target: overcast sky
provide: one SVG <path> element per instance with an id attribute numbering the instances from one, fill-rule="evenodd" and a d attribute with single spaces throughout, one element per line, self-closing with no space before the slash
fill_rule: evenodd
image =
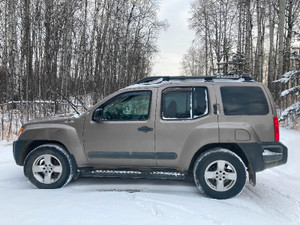
<path id="1" fill-rule="evenodd" d="M 153 68 L 152 75 L 182 75 L 180 69 L 180 64 L 182 57 L 187 51 L 191 44 L 194 38 L 194 32 L 188 28 L 188 20 L 189 16 L 190 4 L 192 0 L 161 0 L 160 6 L 160 10 L 158 15 L 160 20 L 167 20 L 169 25 L 168 29 L 165 31 L 161 31 L 159 36 L 158 43 L 159 53 L 154 62 L 154 66 Z"/>

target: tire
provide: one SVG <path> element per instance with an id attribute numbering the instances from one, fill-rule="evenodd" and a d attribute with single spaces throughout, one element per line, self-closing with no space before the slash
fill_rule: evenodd
<path id="1" fill-rule="evenodd" d="M 62 187 L 69 183 L 72 179 L 74 173 L 74 169 L 72 168 L 72 164 L 70 156 L 64 148 L 58 145 L 52 144 L 47 144 L 39 146 L 29 153 L 25 160 L 24 165 L 24 173 L 28 180 L 34 185 L 38 188 L 43 189 L 53 189 Z"/>
<path id="2" fill-rule="evenodd" d="M 201 155 L 195 162 L 193 171 L 194 179 L 196 185 L 200 191 L 203 191 L 206 196 L 217 199 L 227 199 L 235 196 L 239 194 L 243 189 L 245 185 L 247 177 L 246 168 L 242 160 L 236 154 L 229 150 L 225 149 L 213 149 Z"/>

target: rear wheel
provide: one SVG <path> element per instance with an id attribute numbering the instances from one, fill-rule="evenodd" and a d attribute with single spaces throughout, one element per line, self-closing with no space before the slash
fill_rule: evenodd
<path id="1" fill-rule="evenodd" d="M 243 189 L 245 185 L 247 175 L 246 170 L 244 164 L 240 158 L 234 153 L 226 149 L 214 149 L 203 154 L 197 159 L 193 169 L 195 183 L 199 189 L 204 191 L 207 196 L 218 199 L 226 199 L 235 196 L 240 193 Z"/>
<path id="2" fill-rule="evenodd" d="M 32 184 L 39 188 L 46 189 L 50 189 L 59 188 L 64 186 L 71 180 L 73 176 L 73 172 L 71 160 L 69 155 L 64 148 L 58 145 L 46 144 L 47 145 L 42 145 L 36 148 L 31 152 L 28 155 L 25 160 L 24 167 L 24 174 Z"/>

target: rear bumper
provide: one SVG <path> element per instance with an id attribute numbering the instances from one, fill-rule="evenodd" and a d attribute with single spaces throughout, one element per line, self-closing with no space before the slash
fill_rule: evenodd
<path id="1" fill-rule="evenodd" d="M 25 153 L 25 151 L 27 144 L 29 144 L 30 141 L 28 140 L 17 140 L 13 142 L 13 154 L 16 164 L 22 166 L 23 164 L 23 158 L 25 157 L 23 157 Z"/>
<path id="2" fill-rule="evenodd" d="M 265 142 L 261 143 L 240 143 L 239 145 L 246 155 L 250 164 L 252 168 L 253 172 L 257 172 L 265 170 L 265 169 L 275 167 L 286 163 L 287 161 L 288 151 L 287 147 L 280 142 Z"/>
<path id="3" fill-rule="evenodd" d="M 273 167 L 276 166 L 281 165 L 287 162 L 287 148 L 283 145 L 276 145 L 273 144 L 269 145 L 263 145 L 263 151 L 262 156 L 267 168 Z"/>

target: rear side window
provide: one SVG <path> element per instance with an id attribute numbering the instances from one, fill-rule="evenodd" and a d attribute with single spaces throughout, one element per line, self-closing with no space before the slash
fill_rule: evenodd
<path id="1" fill-rule="evenodd" d="M 165 119 L 179 120 L 182 119 L 195 119 L 203 116 L 208 114 L 208 102 L 207 89 L 203 87 L 199 87 L 195 88 L 169 88 L 164 91 L 162 97 L 162 118 Z"/>
<path id="2" fill-rule="evenodd" d="M 224 113 L 226 115 L 265 115 L 269 113 L 269 109 L 267 101 L 263 91 L 260 87 L 238 87 L 232 86 L 230 87 L 221 87 L 221 93 L 223 105 Z"/>

